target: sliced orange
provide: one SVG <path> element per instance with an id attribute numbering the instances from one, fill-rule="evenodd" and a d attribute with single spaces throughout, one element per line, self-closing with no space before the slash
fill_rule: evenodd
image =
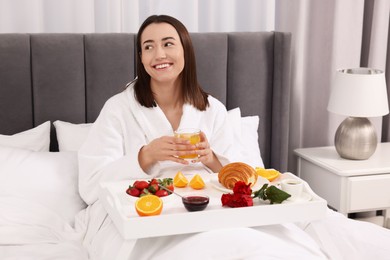
<path id="1" fill-rule="evenodd" d="M 274 169 L 267 169 L 259 167 L 255 167 L 255 169 L 258 175 L 264 178 L 265 178 L 271 182 L 280 176 L 280 172 Z"/>
<path id="2" fill-rule="evenodd" d="M 173 180 L 173 183 L 175 187 L 180 187 L 178 188 L 186 187 L 188 184 L 188 179 L 183 175 L 181 171 L 179 171 L 175 176 Z"/>
<path id="3" fill-rule="evenodd" d="M 203 189 L 205 186 L 205 184 L 203 180 L 199 174 L 197 174 L 191 179 L 190 183 L 190 187 L 192 187 L 194 189 Z"/>
<path id="4" fill-rule="evenodd" d="M 139 216 L 152 216 L 161 214 L 163 207 L 163 203 L 162 199 L 155 195 L 145 195 L 136 200 L 135 205 L 136 212 L 137 212 Z"/>

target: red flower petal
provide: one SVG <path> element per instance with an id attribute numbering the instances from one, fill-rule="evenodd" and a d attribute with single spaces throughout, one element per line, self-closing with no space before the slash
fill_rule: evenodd
<path id="1" fill-rule="evenodd" d="M 237 183 L 236 181 L 234 188 L 233 187 L 233 192 L 236 194 L 240 194 L 251 195 L 252 193 L 252 191 L 250 187 L 251 183 L 247 184 L 245 182 L 239 181 Z"/>

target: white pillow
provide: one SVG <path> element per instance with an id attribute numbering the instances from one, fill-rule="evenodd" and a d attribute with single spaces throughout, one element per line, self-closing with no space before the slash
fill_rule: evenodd
<path id="1" fill-rule="evenodd" d="M 10 147 L 21 148 L 30 150 L 35 151 L 49 151 L 50 147 L 50 121 L 46 121 L 46 122 L 34 128 L 12 135 L 0 135 L 0 146 L 5 146 Z"/>
<path id="2" fill-rule="evenodd" d="M 53 123 L 56 129 L 57 139 L 59 147 L 59 151 L 78 151 L 81 146 L 86 139 L 92 125 L 92 123 L 80 124 L 75 124 L 58 120 Z"/>
<path id="3" fill-rule="evenodd" d="M 77 153 L 73 152 L 36 152 L 22 149 L 0 146 L 0 197 L 10 197 L 19 198 L 40 204 L 56 213 L 60 216 L 68 223 L 73 224 L 75 215 L 86 206 L 79 194 L 78 189 L 78 166 Z"/>
<path id="4" fill-rule="evenodd" d="M 240 108 L 237 107 L 228 111 L 227 118 L 228 122 L 230 126 L 233 131 L 234 145 L 234 147 L 238 147 L 237 150 L 238 154 L 234 154 L 237 161 L 242 161 L 242 157 L 240 149 L 241 149 L 241 113 Z"/>
<path id="5" fill-rule="evenodd" d="M 248 164 L 254 167 L 264 167 L 264 165 L 261 156 L 258 139 L 259 116 L 253 116 L 241 117 L 241 113 L 240 108 L 235 108 L 228 111 L 228 120 L 233 130 L 234 139 L 236 140 L 235 146 L 239 148 L 240 155 L 238 156 L 239 160 Z"/>
<path id="6" fill-rule="evenodd" d="M 245 162 L 253 167 L 258 167 L 265 168 L 261 157 L 261 151 L 260 151 L 258 138 L 259 116 L 248 116 L 244 117 L 241 117 L 241 154 L 244 161 Z"/>

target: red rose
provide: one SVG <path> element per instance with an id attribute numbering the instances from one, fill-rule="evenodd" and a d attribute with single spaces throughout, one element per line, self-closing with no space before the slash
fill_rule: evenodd
<path id="1" fill-rule="evenodd" d="M 232 199 L 233 195 L 234 194 L 229 194 L 229 193 L 227 194 L 222 194 L 221 198 L 222 206 L 230 206 L 228 205 Z"/>
<path id="2" fill-rule="evenodd" d="M 221 198 L 222 204 L 223 206 L 236 207 L 242 207 L 253 206 L 253 200 L 251 196 L 249 195 L 243 194 L 239 194 L 233 193 L 235 194 L 223 194 Z"/>
<path id="3" fill-rule="evenodd" d="M 248 186 L 245 182 L 239 181 L 237 182 L 236 182 L 234 187 L 233 189 L 233 193 L 236 194 L 240 194 L 251 195 L 252 193 L 252 191 L 250 187 L 251 183 L 248 184 Z"/>
<path id="4" fill-rule="evenodd" d="M 221 201 L 223 206 L 234 207 L 242 207 L 253 206 L 253 198 L 251 197 L 252 191 L 249 183 L 248 185 L 241 181 L 237 181 L 233 189 L 233 194 L 227 193 L 229 194 L 223 194 L 221 197 Z"/>

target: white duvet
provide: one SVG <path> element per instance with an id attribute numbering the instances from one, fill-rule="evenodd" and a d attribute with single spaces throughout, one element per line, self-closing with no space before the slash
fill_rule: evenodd
<path id="1" fill-rule="evenodd" d="M 329 259 L 346 259 L 363 260 L 367 259 L 384 260 L 390 260 L 390 229 L 384 228 L 372 223 L 354 220 L 346 217 L 339 213 L 328 209 L 327 215 L 324 219 L 307 223 L 300 223 L 299 226 L 304 229 L 306 233 L 310 235 L 327 255 Z"/>
<path id="2" fill-rule="evenodd" d="M 75 228 L 69 224 L 62 218 L 45 206 L 30 201 L 22 198 L 1 196 L 0 199 L 0 259 L 4 260 L 19 259 L 72 259 L 76 260 L 81 259 L 88 259 L 87 252 L 81 243 L 84 236 L 84 232 L 85 228 L 81 227 Z M 76 223 L 83 223 L 81 220 Z"/>
<path id="3" fill-rule="evenodd" d="M 328 215 L 325 219 L 309 223 L 276 225 L 251 228 L 240 228 L 217 230 L 199 233 L 124 241 L 119 234 L 99 202 L 86 210 L 82 210 L 76 217 L 74 226 L 70 225 L 61 217 L 46 207 L 21 198 L 11 197 L 0 197 L 0 260 L 35 259 L 138 259 L 269 259 L 390 259 L 390 230 L 382 228 L 373 224 L 351 220 L 338 213 L 329 210 Z M 90 219 L 91 214 L 95 216 L 87 228 L 85 220 Z M 89 239 L 90 243 L 82 244 Z"/>

